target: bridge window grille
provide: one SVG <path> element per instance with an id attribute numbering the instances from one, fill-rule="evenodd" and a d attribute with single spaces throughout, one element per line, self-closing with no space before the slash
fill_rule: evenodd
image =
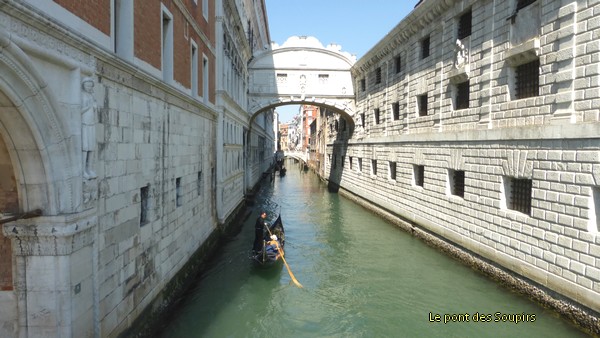
<path id="1" fill-rule="evenodd" d="M 466 82 L 463 82 L 456 85 L 456 89 L 455 108 L 457 110 L 470 108 L 469 107 L 470 84 L 469 80 L 468 79 Z"/>
<path id="2" fill-rule="evenodd" d="M 428 94 L 418 95 L 418 115 L 421 116 L 427 116 L 428 109 L 427 105 L 428 105 Z"/>
<path id="3" fill-rule="evenodd" d="M 394 69 L 396 74 L 400 73 L 401 71 L 401 56 L 396 56 L 394 59 Z"/>
<path id="4" fill-rule="evenodd" d="M 449 179 L 450 191 L 452 195 L 458 196 L 464 198 L 465 178 L 465 172 L 461 170 L 449 170 Z"/>
<path id="5" fill-rule="evenodd" d="M 360 80 L 360 88 L 361 92 L 365 92 L 366 90 L 366 81 L 364 78 Z"/>
<path id="6" fill-rule="evenodd" d="M 326 84 L 328 83 L 329 75 L 327 74 L 319 74 L 318 77 L 319 83 L 322 84 Z"/>
<path id="7" fill-rule="evenodd" d="M 424 166 L 422 165 L 413 165 L 413 172 L 414 184 L 417 186 L 423 187 L 424 185 Z"/>
<path id="8" fill-rule="evenodd" d="M 421 59 L 423 59 L 427 58 L 430 54 L 430 36 L 428 36 L 422 40 L 421 43 Z"/>
<path id="9" fill-rule="evenodd" d="M 378 67 L 375 71 L 375 82 L 376 84 L 380 84 L 382 80 L 382 72 L 381 67 Z"/>
<path id="10" fill-rule="evenodd" d="M 141 202 L 140 209 L 140 226 L 142 226 L 146 225 L 149 221 L 150 202 L 149 199 L 149 185 L 145 186 L 140 189 L 140 198 Z"/>
<path id="11" fill-rule="evenodd" d="M 539 96 L 539 68 L 540 66 L 539 59 L 533 61 L 516 67 L 515 76 L 516 91 L 515 94 L 516 98 L 519 99 L 530 97 Z"/>
<path id="12" fill-rule="evenodd" d="M 472 14 L 470 8 L 469 11 L 461 15 L 458 21 L 458 29 L 457 38 L 461 40 L 471 35 L 472 23 Z"/>
<path id="13" fill-rule="evenodd" d="M 532 187 L 532 179 L 520 179 L 509 177 L 505 182 L 505 190 L 507 204 L 507 208 L 513 210 L 521 212 L 525 214 L 529 215 L 531 211 Z"/>
<path id="14" fill-rule="evenodd" d="M 287 81 L 287 74 L 283 73 L 276 73 L 277 83 L 286 83 Z"/>
<path id="15" fill-rule="evenodd" d="M 373 176 L 376 176 L 377 174 L 377 160 L 373 159 L 371 161 L 371 172 Z"/>
<path id="16" fill-rule="evenodd" d="M 389 164 L 389 171 L 390 179 L 392 180 L 396 180 L 396 173 L 397 163 L 395 162 L 390 161 Z"/>
<path id="17" fill-rule="evenodd" d="M 399 110 L 400 112 L 400 106 L 399 102 L 396 102 L 392 104 L 392 108 L 393 120 L 398 120 L 400 119 L 400 115 Z"/>
<path id="18" fill-rule="evenodd" d="M 374 112 L 375 124 L 379 124 L 380 122 L 380 110 L 381 109 L 378 108 L 374 109 Z"/>

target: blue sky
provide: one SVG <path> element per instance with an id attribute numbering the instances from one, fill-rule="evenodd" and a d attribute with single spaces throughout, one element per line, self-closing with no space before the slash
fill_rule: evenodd
<path id="1" fill-rule="evenodd" d="M 271 40 L 281 45 L 291 36 L 314 36 L 325 46 L 331 43 L 335 43 L 341 46 L 342 51 L 355 55 L 358 59 L 364 55 L 401 21 L 414 7 L 418 0 L 275 0 L 266 0 L 267 11 Z M 276 109 L 280 114 L 282 122 L 287 122 L 298 113 L 298 106 L 283 106 Z"/>

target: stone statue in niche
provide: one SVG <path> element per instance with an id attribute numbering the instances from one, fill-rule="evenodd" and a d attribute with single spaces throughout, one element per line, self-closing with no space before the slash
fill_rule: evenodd
<path id="1" fill-rule="evenodd" d="M 468 51 L 467 49 L 462 42 L 458 39 L 456 40 L 455 49 L 454 68 L 457 69 L 463 67 L 468 61 Z"/>
<path id="2" fill-rule="evenodd" d="M 97 106 L 93 93 L 94 81 L 89 77 L 85 77 L 82 81 L 81 85 L 82 87 L 81 112 L 82 128 L 83 174 L 84 179 L 92 179 L 97 177 L 97 176 L 93 169 L 96 146 L 96 134 L 95 129 Z"/>

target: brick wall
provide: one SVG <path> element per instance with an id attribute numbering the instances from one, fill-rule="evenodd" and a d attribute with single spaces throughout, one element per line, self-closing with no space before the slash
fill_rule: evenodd
<path id="1" fill-rule="evenodd" d="M 135 56 L 155 67 L 161 69 L 161 11 L 160 2 L 156 1 L 136 1 L 134 5 L 134 35 L 135 39 L 134 44 L 134 50 Z"/>
<path id="2" fill-rule="evenodd" d="M 94 1 L 84 0 L 54 0 L 54 2 L 66 9 L 102 32 L 108 35 L 110 34 L 111 18 L 110 12 L 111 4 L 110 6 L 111 0 L 98 0 Z"/>

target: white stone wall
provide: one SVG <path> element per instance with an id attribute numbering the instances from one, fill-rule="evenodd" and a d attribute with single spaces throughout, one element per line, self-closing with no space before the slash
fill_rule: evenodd
<path id="1" fill-rule="evenodd" d="M 10 3 L 0 10 L 0 85 L 1 97 L 0 131 L 10 153 L 17 155 L 13 160 L 19 191 L 20 208 L 27 211 L 40 207 L 44 216 L 19 220 L 2 226 L 3 234 L 12 240 L 14 289 L 0 292 L 0 335 L 10 337 L 67 337 L 116 336 L 130 326 L 217 228 L 214 168 L 221 167 L 216 158 L 217 112 L 209 106 L 108 53 L 73 34 L 67 34 L 51 22 L 17 3 Z M 81 81 L 86 75 L 94 81 L 93 94 L 97 107 L 95 164 L 96 179 L 82 178 Z M 141 223 L 142 187 L 148 187 L 147 222 Z M 229 163 L 231 172 L 240 175 Z"/>
<path id="2" fill-rule="evenodd" d="M 600 10 L 600 4 L 572 1 L 538 1 L 518 12 L 514 24 L 510 20 L 516 1 L 430 1 L 424 2 L 352 68 L 357 96 L 356 131 L 345 147 L 328 145 L 328 153 L 339 161 L 344 156 L 344 166 L 333 171 L 328 160 L 326 177 L 339 178 L 342 187 L 387 209 L 473 252 L 595 310 L 600 312 L 600 227 L 597 220 L 600 160 L 599 115 L 600 42 L 595 37 L 600 31 L 600 22 L 594 14 Z M 533 184 L 531 215 L 505 208 L 503 181 L 508 177 L 531 179 Z M 515 99 L 514 67 L 536 58 L 540 61 L 539 96 Z M 462 41 L 468 48 L 468 62 L 457 70 L 453 65 L 458 17 L 470 7 L 472 12 L 472 34 Z M 453 109 L 454 83 L 466 79 L 470 81 L 470 108 L 457 110 Z M 465 170 L 465 198 L 449 194 L 449 170 Z M 424 187 L 414 186 L 413 165 L 423 165 L 425 169 Z M 428 94 L 428 116 L 418 116 L 417 95 Z M 430 36 L 431 55 L 423 60 L 420 54 L 422 38 Z M 397 101 L 400 107 L 400 120 L 392 120 L 392 105 Z M 397 163 L 396 180 L 390 179 L 389 161 Z M 402 72 L 395 73 L 394 60 L 396 56 L 402 56 Z M 375 84 L 375 70 L 382 67 L 382 84 Z M 373 112 L 376 107 L 380 109 L 380 123 L 376 125 Z M 371 162 L 377 160 L 377 175 L 371 174 Z M 359 90 L 361 79 L 366 80 L 366 91 Z M 365 128 L 361 127 L 362 113 L 365 117 Z M 357 170 L 359 158 L 362 162 L 362 171 Z"/>

